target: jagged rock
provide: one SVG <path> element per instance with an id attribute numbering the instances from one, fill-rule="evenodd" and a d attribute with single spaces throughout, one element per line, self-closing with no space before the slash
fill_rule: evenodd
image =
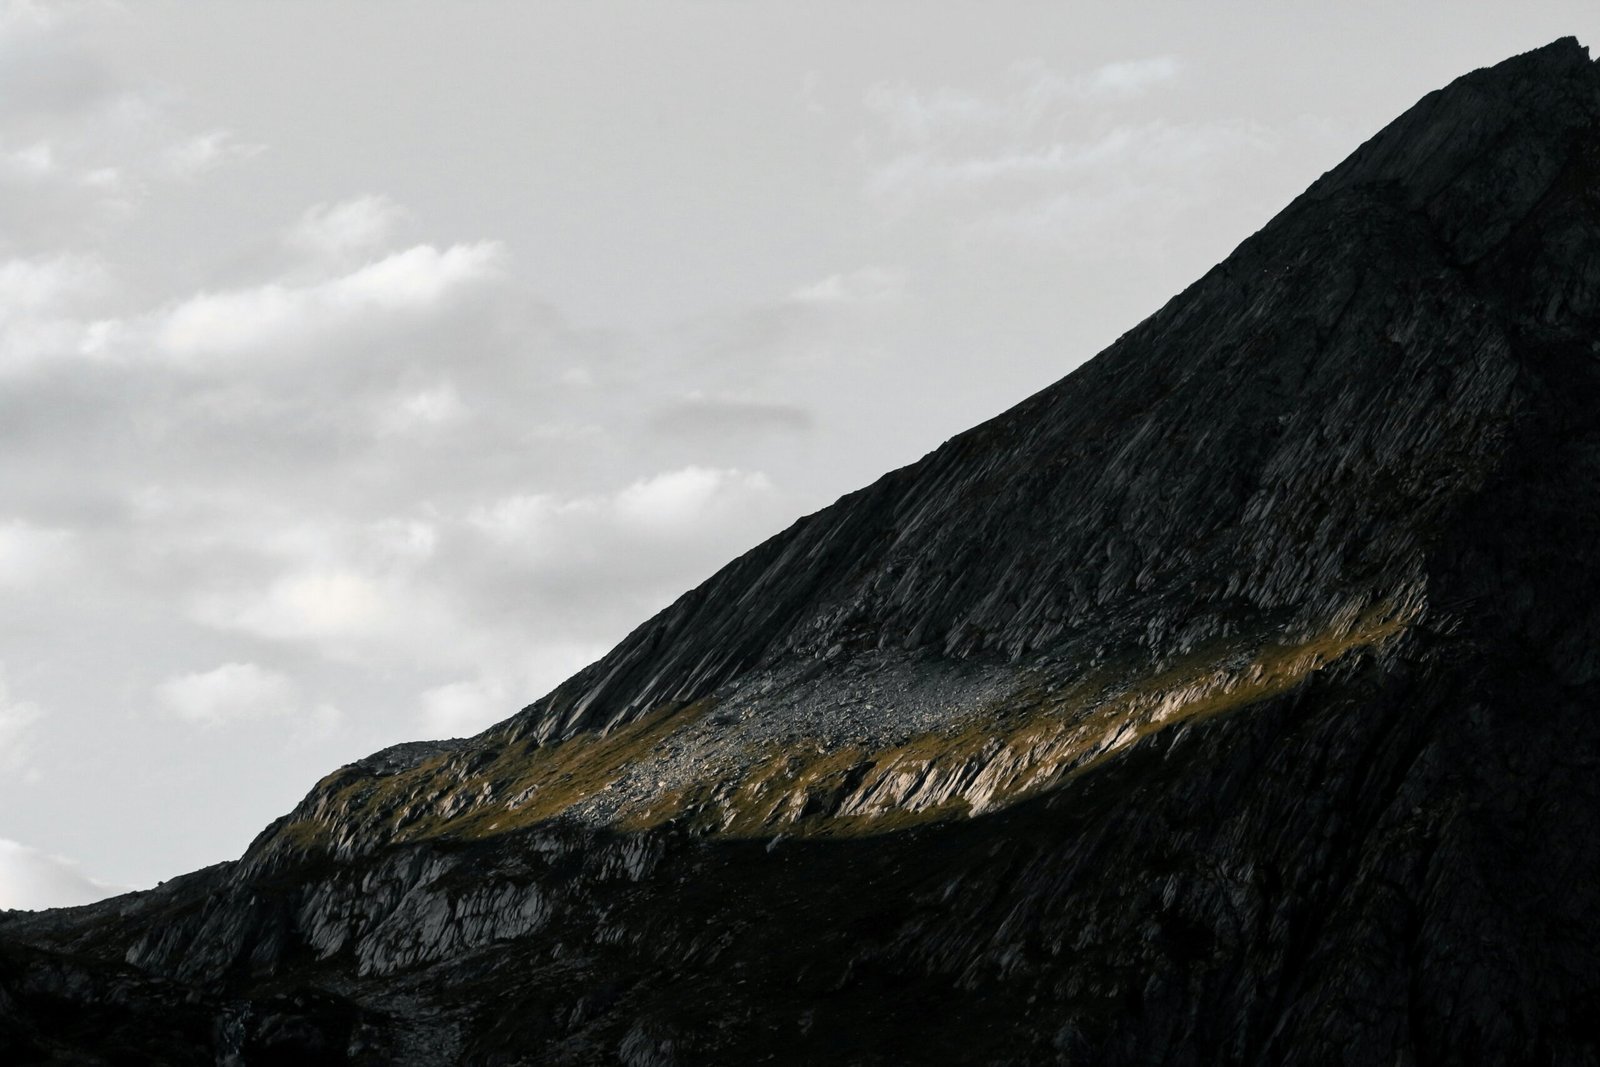
<path id="1" fill-rule="evenodd" d="M 174 1061 L 279 1062 L 286 1055 L 421 1064 L 1600 1063 L 1600 330 L 1600 68 L 1569 38 L 1458 80 L 1398 118 L 1191 287 L 1063 381 L 746 553 L 541 701 L 477 738 L 397 747 L 334 772 L 237 861 L 88 909 L 0 918 L 0 1056 L 66 1048 L 101 1056 L 127 1033 Z M 103 1012 L 85 1038 L 64 1035 L 61 1004 Z"/>

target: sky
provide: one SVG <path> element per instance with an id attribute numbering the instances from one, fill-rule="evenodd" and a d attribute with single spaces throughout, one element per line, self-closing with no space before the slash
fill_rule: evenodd
<path id="1" fill-rule="evenodd" d="M 472 734 L 532 701 L 742 550 L 1059 378 L 1161 306 L 1389 119 L 1452 77 L 1568 34 L 1600 42 L 1594 3 L 1114 3 L 442 2 L 0 3 L 0 908 L 72 905 L 232 857 L 331 769 L 396 741 Z"/>

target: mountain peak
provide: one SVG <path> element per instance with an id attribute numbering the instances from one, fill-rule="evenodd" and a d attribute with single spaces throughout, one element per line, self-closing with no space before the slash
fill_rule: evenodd
<path id="1" fill-rule="evenodd" d="M 736 1063 L 1593 1062 L 1600 953 L 1600 562 L 1600 73 L 1571 38 L 1461 78 L 1404 113 L 1185 291 L 1066 378 L 751 550 L 638 628 L 609 654 L 512 718 L 473 739 L 396 747 L 330 774 L 239 861 L 62 919 L 10 920 L 0 932 L 28 946 L 0 956 L 0 1042 L 13 1003 L 57 1005 L 62 987 L 113 989 L 123 1010 L 215 1012 L 231 1041 L 332 1043 L 369 1062 Z M 30 985 L 7 977 L 23 965 L 67 977 Z"/>
<path id="2" fill-rule="evenodd" d="M 1307 196 L 1324 197 L 1363 184 L 1391 183 L 1402 189 L 1410 203 L 1426 212 L 1459 257 L 1468 262 L 1490 250 L 1548 192 L 1576 149 L 1593 144 L 1593 131 L 1600 118 L 1600 69 L 1575 37 L 1565 37 L 1540 48 L 1469 73 L 1427 96 L 1373 137 L 1311 188 Z"/>

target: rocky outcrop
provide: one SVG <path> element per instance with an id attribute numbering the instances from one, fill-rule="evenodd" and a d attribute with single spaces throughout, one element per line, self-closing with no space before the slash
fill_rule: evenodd
<path id="1" fill-rule="evenodd" d="M 1089 364 L 1011 410 L 746 553 L 549 696 L 475 739 L 396 747 L 331 774 L 233 864 L 73 913 L 0 918 L 0 938 L 29 962 L 0 976 L 0 1051 L 56 1042 L 36 977 L 69 962 L 90 978 L 71 998 L 96 999 L 118 975 L 152 983 L 118 1011 L 136 1021 L 190 989 L 198 1007 L 174 1047 L 211 1025 L 227 1056 L 282 1032 L 336 1057 L 416 1063 L 1595 1063 L 1600 1053 L 1600 793 L 1600 499 L 1600 69 L 1568 39 L 1463 78 L 1421 102 L 1327 175 L 1221 264 Z M 295 1017 L 282 996 L 315 997 Z"/>

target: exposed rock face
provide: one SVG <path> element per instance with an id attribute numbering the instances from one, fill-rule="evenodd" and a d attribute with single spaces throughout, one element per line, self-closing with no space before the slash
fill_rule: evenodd
<path id="1" fill-rule="evenodd" d="M 1570 38 L 1458 80 L 1401 116 L 1179 297 L 1058 384 L 758 547 L 635 631 L 608 656 L 505 723 L 472 740 L 398 747 L 333 773 L 235 863 L 84 910 L 1 919 L 0 1052 L 68 1047 L 53 1004 L 96 1003 L 109 1021 L 95 1033 L 148 1037 L 146 1020 L 192 988 L 168 1041 L 251 1064 L 279 1056 L 415 1063 L 1592 1063 L 1600 1061 L 1600 336 L 1600 70 Z M 104 1056 L 112 1037 L 89 1036 L 77 1048 Z"/>

